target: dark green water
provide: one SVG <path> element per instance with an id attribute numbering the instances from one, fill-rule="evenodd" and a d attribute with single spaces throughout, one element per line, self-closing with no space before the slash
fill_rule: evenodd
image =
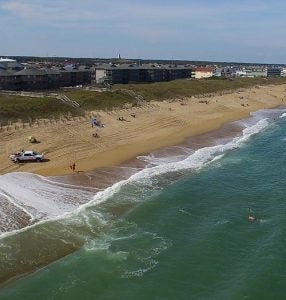
<path id="1" fill-rule="evenodd" d="M 84 241 L 79 250 L 30 275 L 4 286 L 0 291 L 0 299 L 252 299 L 286 299 L 286 178 L 285 174 L 286 160 L 285 148 L 286 144 L 286 121 L 281 118 L 256 135 L 241 144 L 235 149 L 231 147 L 222 152 L 224 156 L 198 169 L 168 166 L 168 171 L 158 172 L 153 176 L 136 179 L 121 187 L 104 202 L 99 205 L 92 205 L 74 217 L 85 222 L 64 221 L 59 225 L 54 223 L 46 226 L 54 229 L 61 226 L 72 232 L 79 234 Z M 249 213 L 254 214 L 258 220 L 254 222 L 247 221 Z M 95 214 L 100 214 L 104 221 L 95 221 Z"/>

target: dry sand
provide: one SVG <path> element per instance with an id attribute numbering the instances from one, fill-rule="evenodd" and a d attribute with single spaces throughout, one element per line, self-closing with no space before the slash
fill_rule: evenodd
<path id="1" fill-rule="evenodd" d="M 76 171 L 87 171 L 106 166 L 117 165 L 141 154 L 145 154 L 159 148 L 180 143 L 188 137 L 200 134 L 214 130 L 229 122 L 249 116 L 250 112 L 265 108 L 272 108 L 286 103 L 286 85 L 268 85 L 239 90 L 223 94 L 219 93 L 208 97 L 192 97 L 188 99 L 158 102 L 154 101 L 142 107 L 106 112 L 94 112 L 105 126 L 99 129 L 91 127 L 91 118 L 73 118 L 55 122 L 48 120 L 42 120 L 30 127 L 27 123 L 25 127 L 14 124 L 8 128 L 2 128 L 0 135 L 0 174 L 18 171 L 25 172 L 32 172 L 43 175 L 60 175 L 72 173 L 70 166 L 74 161 L 76 165 Z M 48 161 L 41 163 L 14 164 L 9 159 L 10 154 L 23 149 L 44 152 Z M 27 138 L 31 135 L 35 136 L 41 142 L 37 144 L 30 144 Z M 122 115 L 127 121 L 118 121 Z M 95 132 L 99 134 L 99 138 L 92 137 Z M 130 116 L 135 113 L 135 117 Z"/>

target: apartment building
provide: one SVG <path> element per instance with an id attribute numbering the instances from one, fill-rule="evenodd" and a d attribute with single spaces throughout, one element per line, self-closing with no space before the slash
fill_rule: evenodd
<path id="1" fill-rule="evenodd" d="M 277 77 L 281 76 L 282 69 L 277 67 L 269 67 L 267 70 L 267 77 Z"/>
<path id="2" fill-rule="evenodd" d="M 34 90 L 38 90 L 53 89 L 61 87 L 83 85 L 91 83 L 91 70 L 84 66 L 70 66 L 59 68 L 54 67 L 52 68 L 35 68 L 31 66 L 25 66 L 17 63 L 16 61 L 7 59 L 0 59 L 0 89 L 5 90 L 25 91 Z"/>
<path id="3" fill-rule="evenodd" d="M 153 82 L 168 81 L 177 79 L 188 78 L 192 78 L 193 74 L 193 67 L 186 65 L 177 65 L 155 64 L 145 64 L 141 65 L 133 64 L 102 64 L 94 66 L 95 80 L 98 83 L 107 83 L 111 84 L 139 82 Z"/>
<path id="4" fill-rule="evenodd" d="M 227 67 L 223 68 L 222 73 L 221 73 L 223 77 L 264 77 L 268 76 L 267 73 L 267 69 L 266 67 L 252 66 L 246 66 L 248 67 L 242 66 L 240 67 L 238 66 L 234 67 Z"/>

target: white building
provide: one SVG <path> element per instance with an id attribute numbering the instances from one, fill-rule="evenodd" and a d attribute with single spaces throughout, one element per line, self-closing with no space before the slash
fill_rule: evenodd
<path id="1" fill-rule="evenodd" d="M 213 68 L 209 67 L 197 67 L 193 69 L 193 75 L 192 77 L 196 79 L 209 78 L 213 76 Z"/>

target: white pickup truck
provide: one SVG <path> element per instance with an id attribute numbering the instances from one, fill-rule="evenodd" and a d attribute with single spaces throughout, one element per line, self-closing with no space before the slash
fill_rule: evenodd
<path id="1" fill-rule="evenodd" d="M 44 154 L 41 154 L 34 151 L 30 151 L 24 151 L 16 153 L 11 154 L 9 159 L 16 163 L 25 162 L 42 162 L 44 159 Z"/>

